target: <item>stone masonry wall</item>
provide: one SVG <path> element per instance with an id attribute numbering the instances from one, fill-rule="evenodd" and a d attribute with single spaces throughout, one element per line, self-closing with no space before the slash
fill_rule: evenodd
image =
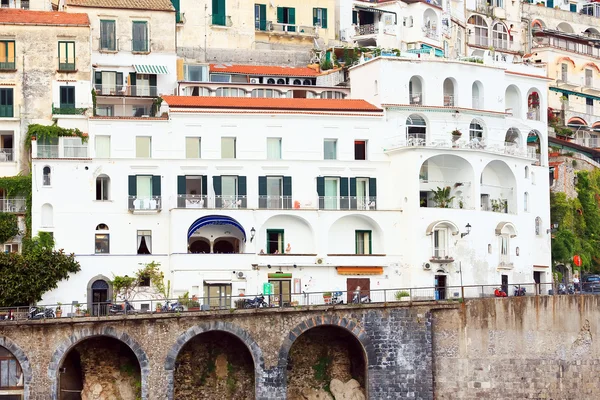
<path id="1" fill-rule="evenodd" d="M 600 399 L 600 347 L 599 336 L 600 296 L 535 296 L 467 301 L 461 309 L 433 311 L 433 370 L 435 399 L 523 399 L 527 398 L 546 399 Z"/>

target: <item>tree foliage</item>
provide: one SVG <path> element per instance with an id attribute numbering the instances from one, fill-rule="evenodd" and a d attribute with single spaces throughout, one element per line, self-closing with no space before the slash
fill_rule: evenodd
<path id="1" fill-rule="evenodd" d="M 16 215 L 7 213 L 0 213 L 0 243 L 6 242 L 15 236 L 19 234 L 18 223 L 18 219 Z"/>
<path id="2" fill-rule="evenodd" d="M 145 280 L 149 280 L 153 291 L 161 296 L 165 299 L 168 299 L 170 294 L 170 280 L 165 285 L 164 274 L 160 269 L 160 263 L 159 263 L 153 261 L 145 265 L 145 267 L 137 271 L 133 277 L 126 276 L 113 276 L 112 284 L 113 288 L 113 296 L 115 301 L 119 295 L 126 299 L 130 299 L 140 290 L 142 281 Z"/>
<path id="3" fill-rule="evenodd" d="M 29 245 L 22 254 L 14 253 L 0 253 L 0 306 L 26 305 L 39 301 L 44 293 L 56 288 L 59 281 L 68 279 L 70 274 L 80 271 L 80 266 L 73 254 L 65 254 L 63 250 L 56 251 L 52 248 L 54 244 L 50 235 L 43 235 L 32 239 Z"/>
<path id="4" fill-rule="evenodd" d="M 59 127 L 56 123 L 52 125 L 30 124 L 28 127 L 27 135 L 25 139 L 25 145 L 28 149 L 31 145 L 31 141 L 34 137 L 38 140 L 46 140 L 51 138 L 66 137 L 77 137 L 81 138 L 82 142 L 86 142 L 88 138 L 79 129 L 75 128 L 72 129 Z"/>

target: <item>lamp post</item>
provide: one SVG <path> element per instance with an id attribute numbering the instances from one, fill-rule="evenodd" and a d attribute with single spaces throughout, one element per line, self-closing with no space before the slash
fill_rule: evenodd
<path id="1" fill-rule="evenodd" d="M 463 238 L 468 235 L 469 235 L 471 228 L 471 227 L 470 223 L 467 223 L 466 227 L 465 225 L 466 231 L 466 233 L 461 233 L 461 238 Z"/>
<path id="2" fill-rule="evenodd" d="M 252 242 L 255 236 L 256 232 L 255 228 L 253 226 L 250 231 L 251 239 L 250 237 L 250 242 Z"/>

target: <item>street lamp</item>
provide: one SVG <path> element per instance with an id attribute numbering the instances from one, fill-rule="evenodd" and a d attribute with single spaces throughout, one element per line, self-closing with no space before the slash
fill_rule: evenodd
<path id="1" fill-rule="evenodd" d="M 250 241 L 251 242 L 252 242 L 255 236 L 256 232 L 255 228 L 253 226 L 250 231 L 251 236 Z"/>
<path id="2" fill-rule="evenodd" d="M 466 233 L 461 233 L 461 238 L 463 238 L 468 235 L 469 235 L 471 228 L 471 227 L 470 223 L 467 223 L 466 227 L 465 225 L 466 231 Z"/>

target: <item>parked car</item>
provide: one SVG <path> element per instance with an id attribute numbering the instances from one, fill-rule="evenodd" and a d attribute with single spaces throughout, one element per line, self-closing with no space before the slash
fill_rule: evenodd
<path id="1" fill-rule="evenodd" d="M 582 290 L 584 292 L 590 293 L 594 293 L 596 292 L 600 293 L 600 275 L 586 275 L 588 276 L 584 276 L 581 282 Z"/>

